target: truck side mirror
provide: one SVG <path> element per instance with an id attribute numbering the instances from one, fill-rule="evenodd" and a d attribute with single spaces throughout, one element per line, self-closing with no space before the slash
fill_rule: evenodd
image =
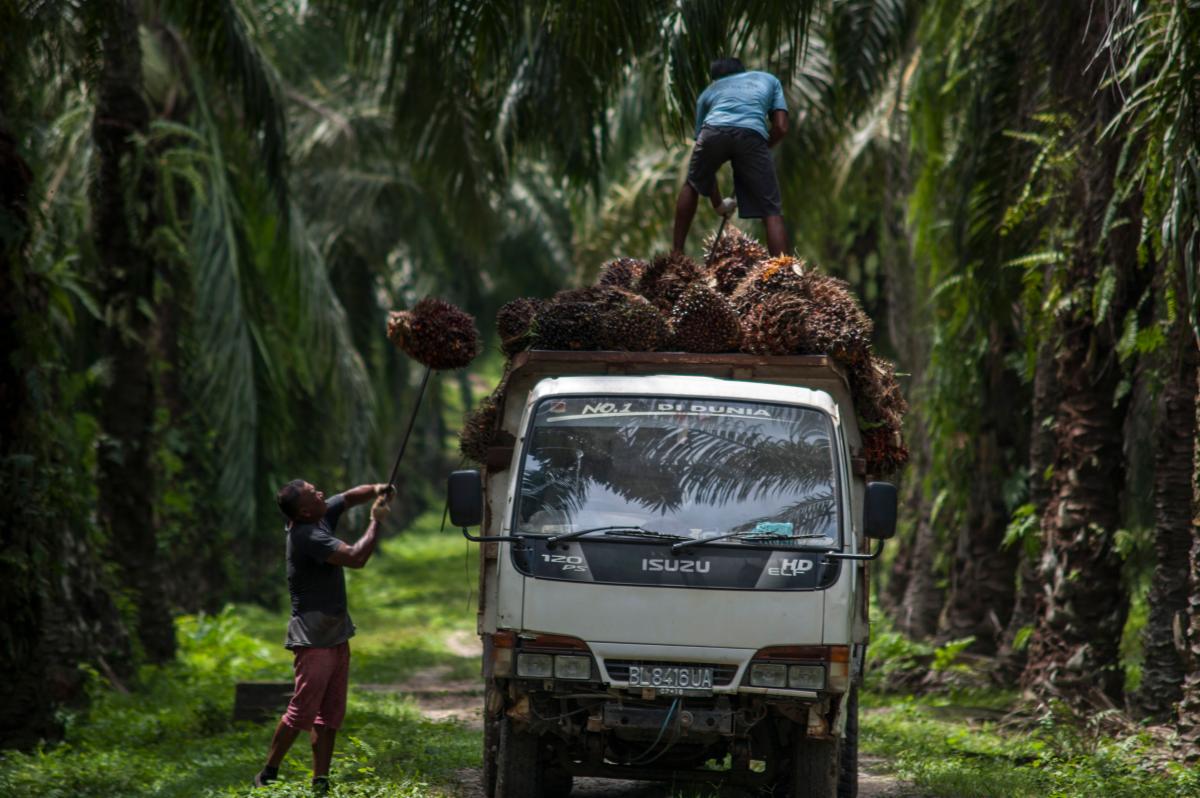
<path id="1" fill-rule="evenodd" d="M 883 482 L 872 482 L 867 485 L 865 494 L 863 526 L 866 537 L 882 540 L 890 539 L 895 535 L 897 518 L 897 492 L 894 484 Z"/>
<path id="2" fill-rule="evenodd" d="M 463 529 L 479 525 L 482 520 L 482 482 L 479 470 L 459 470 L 451 473 L 448 479 L 448 510 L 452 524 Z"/>

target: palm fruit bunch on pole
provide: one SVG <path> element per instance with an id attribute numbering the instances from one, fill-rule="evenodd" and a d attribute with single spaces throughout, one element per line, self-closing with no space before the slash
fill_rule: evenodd
<path id="1" fill-rule="evenodd" d="M 677 253 L 656 256 L 644 271 L 636 286 L 638 292 L 662 312 L 669 313 L 689 285 L 698 282 L 703 282 L 704 276 L 702 269 L 695 261 L 685 255 Z"/>
<path id="2" fill-rule="evenodd" d="M 598 285 L 616 287 L 631 290 L 635 289 L 649 265 L 646 261 L 627 257 L 622 257 L 607 263 L 602 269 L 597 282 Z"/>
<path id="3" fill-rule="evenodd" d="M 731 295 L 748 273 L 760 262 L 768 259 L 769 255 L 766 249 L 754 239 L 746 235 L 740 229 L 729 225 L 719 239 L 713 236 L 706 243 L 705 269 L 709 283 L 724 295 Z"/>
<path id="4" fill-rule="evenodd" d="M 496 326 L 502 351 L 509 356 L 529 348 L 534 338 L 533 327 L 534 319 L 546 304 L 544 300 L 524 297 L 512 300 L 501 307 L 497 313 Z"/>
<path id="5" fill-rule="evenodd" d="M 467 313 L 440 299 L 428 297 L 419 301 L 411 310 L 390 312 L 387 324 L 387 336 L 392 343 L 416 361 L 434 370 L 442 370 L 464 368 L 480 353 L 481 340 L 473 318 Z"/>
<path id="6" fill-rule="evenodd" d="M 534 344 L 537 348 L 565 350 L 617 350 L 654 351 L 662 347 L 669 335 L 668 322 L 647 299 L 630 291 L 610 286 L 593 287 L 561 291 L 537 313 L 534 319 L 535 338 Z"/>
<path id="7" fill-rule="evenodd" d="M 741 322 L 736 312 L 726 297 L 713 288 L 701 283 L 693 283 L 687 287 L 671 311 L 670 322 L 673 333 L 672 348 L 687 352 L 706 353 L 737 352 L 741 342 Z"/>

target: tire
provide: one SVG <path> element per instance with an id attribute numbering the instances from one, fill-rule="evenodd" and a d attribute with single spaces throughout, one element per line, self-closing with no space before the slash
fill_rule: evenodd
<path id="1" fill-rule="evenodd" d="M 845 735 L 841 743 L 837 794 L 838 798 L 857 798 L 858 792 L 858 698 L 857 685 L 852 685 L 847 703 L 846 714 Z"/>
<path id="2" fill-rule="evenodd" d="M 499 733 L 500 719 L 487 716 L 487 702 L 485 701 L 483 739 L 483 762 L 481 778 L 484 798 L 494 798 L 496 791 L 498 754 L 499 750 Z"/>
<path id="3" fill-rule="evenodd" d="M 547 768 L 543 778 L 543 794 L 545 798 L 568 798 L 573 788 L 573 778 L 571 774 L 556 768 Z"/>
<path id="4" fill-rule="evenodd" d="M 799 737 L 793 745 L 793 753 L 790 771 L 791 789 L 791 798 L 836 798 L 838 787 L 839 757 L 838 740 L 824 740 Z"/>
<path id="5" fill-rule="evenodd" d="M 519 731 L 508 717 L 499 721 L 499 742 L 497 754 L 494 798 L 545 798 L 544 787 L 545 769 L 540 756 L 540 742 L 538 736 Z"/>

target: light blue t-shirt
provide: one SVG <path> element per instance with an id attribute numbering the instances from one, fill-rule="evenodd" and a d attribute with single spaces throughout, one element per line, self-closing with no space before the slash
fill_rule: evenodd
<path id="1" fill-rule="evenodd" d="M 758 132 L 765 138 L 769 138 L 766 118 L 772 110 L 788 110 L 780 80 L 768 73 L 759 71 L 748 71 L 726 76 L 711 83 L 698 98 L 695 132 L 697 138 L 703 125 L 747 127 Z"/>

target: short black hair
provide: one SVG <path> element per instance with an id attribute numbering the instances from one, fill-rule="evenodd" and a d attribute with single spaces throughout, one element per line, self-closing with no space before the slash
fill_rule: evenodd
<path id="1" fill-rule="evenodd" d="M 306 482 L 302 479 L 296 479 L 287 483 L 278 490 L 276 497 L 277 504 L 284 517 L 290 521 L 294 521 L 296 512 L 299 508 L 299 502 Z"/>
<path id="2" fill-rule="evenodd" d="M 710 65 L 710 76 L 713 81 L 733 74 L 744 72 L 745 68 L 740 59 L 732 57 L 724 57 L 712 61 Z"/>

